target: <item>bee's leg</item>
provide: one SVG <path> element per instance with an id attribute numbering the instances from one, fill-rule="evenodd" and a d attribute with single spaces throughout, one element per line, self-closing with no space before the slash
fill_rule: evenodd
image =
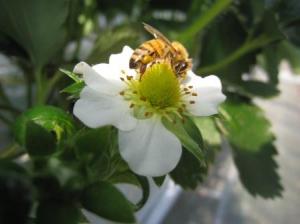
<path id="1" fill-rule="evenodd" d="M 142 77 L 146 70 L 147 66 L 147 64 L 141 64 L 140 69 L 139 67 L 140 76 L 139 80 L 141 80 Z"/>

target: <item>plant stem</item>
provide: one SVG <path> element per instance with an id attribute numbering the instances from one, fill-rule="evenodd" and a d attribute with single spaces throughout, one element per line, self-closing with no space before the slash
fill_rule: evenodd
<path id="1" fill-rule="evenodd" d="M 46 87 L 45 88 L 44 95 L 44 99 L 42 100 L 46 101 L 48 99 L 49 95 L 53 89 L 53 88 L 55 85 L 63 76 L 61 71 L 57 71 L 52 77 L 49 81 Z"/>
<path id="2" fill-rule="evenodd" d="M 27 85 L 26 92 L 27 104 L 27 108 L 31 107 L 32 105 L 32 82 L 29 76 L 25 75 L 26 85 Z"/>
<path id="3" fill-rule="evenodd" d="M 250 52 L 254 50 L 267 44 L 272 41 L 272 39 L 265 37 L 267 36 L 262 35 L 252 40 L 248 41 L 247 41 L 243 44 L 237 49 L 229 55 L 225 57 L 225 58 L 214 64 L 210 65 L 200 68 L 197 70 L 198 74 L 206 74 L 213 73 L 229 65 L 241 57 Z"/>
<path id="4" fill-rule="evenodd" d="M 216 2 L 206 11 L 197 18 L 192 25 L 187 28 L 178 38 L 178 39 L 183 41 L 186 40 L 192 39 L 194 35 L 195 35 L 205 27 L 214 19 L 226 9 L 232 2 L 232 0 L 216 0 Z"/>
<path id="5" fill-rule="evenodd" d="M 40 105 L 44 104 L 44 88 L 43 77 L 41 72 L 41 68 L 37 68 L 35 71 L 34 75 L 36 86 L 36 94 L 35 103 L 36 105 Z"/>

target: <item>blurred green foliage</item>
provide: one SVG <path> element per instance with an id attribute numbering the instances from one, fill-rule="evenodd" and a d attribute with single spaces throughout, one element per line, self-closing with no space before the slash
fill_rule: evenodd
<path id="1" fill-rule="evenodd" d="M 164 1 L 154 0 L 72 0 L 26 0 L 0 0 L 0 52 L 11 58 L 23 71 L 27 103 L 16 106 L 0 84 L 0 120 L 10 128 L 14 126 L 12 133 L 16 141 L 10 146 L 0 152 L 0 223 L 77 223 L 84 219 L 79 210 L 83 207 L 109 219 L 121 222 L 133 221 L 133 211 L 143 206 L 149 195 L 149 185 L 146 178 L 135 175 L 121 158 L 117 150 L 116 131 L 112 126 L 92 130 L 82 127 L 67 111 L 71 111 L 74 102 L 84 85 L 79 76 L 63 71 L 72 78 L 70 80 L 58 68 L 71 70 L 78 61 L 83 60 L 93 64 L 107 61 L 110 54 L 119 52 L 125 44 L 135 48 L 144 41 L 152 37 L 142 29 L 142 21 L 151 24 L 172 40 L 179 40 L 186 46 L 193 61 L 193 69 L 202 77 L 213 73 L 220 77 L 224 86 L 223 90 L 228 99 L 221 108 L 221 117 L 199 118 L 182 126 L 165 123 L 179 138 L 184 144 L 184 151 L 180 162 L 170 175 L 175 182 L 186 188 L 194 188 L 205 179 L 208 170 L 221 146 L 221 138 L 228 140 L 232 147 L 232 153 L 243 184 L 251 194 L 271 198 L 281 195 L 282 188 L 274 157 L 277 153 L 274 144 L 274 136 L 271 132 L 269 122 L 261 110 L 253 101 L 254 97 L 269 98 L 278 95 L 278 64 L 283 59 L 287 59 L 296 71 L 299 71 L 300 41 L 300 0 L 168 0 Z M 143 197 L 138 204 L 133 205 L 111 184 L 116 183 L 131 183 L 143 189 Z M 256 80 L 251 71 L 257 64 L 266 71 L 267 81 Z M 21 168 L 12 160 L 28 152 L 30 159 Z M 164 177 L 154 179 L 159 186 L 163 182 Z M 116 199 L 119 203 L 111 203 L 110 198 Z M 243 74 L 248 74 L 248 79 L 244 78 Z M 52 106 L 39 106 L 51 103 Z M 66 101 L 66 94 L 71 95 Z"/>

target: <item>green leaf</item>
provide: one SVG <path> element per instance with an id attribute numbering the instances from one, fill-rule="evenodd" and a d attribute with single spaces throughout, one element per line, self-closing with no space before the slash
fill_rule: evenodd
<path id="1" fill-rule="evenodd" d="M 79 97 L 79 95 L 82 89 L 84 88 L 85 84 L 82 80 L 81 82 L 74 83 L 68 86 L 62 90 L 60 91 L 63 93 L 67 93 L 73 95 L 75 97 Z"/>
<path id="2" fill-rule="evenodd" d="M 190 119 L 186 119 L 185 124 L 180 120 L 177 117 L 174 123 L 165 118 L 162 118 L 162 121 L 165 127 L 175 135 L 176 135 L 179 140 L 180 140 L 182 145 L 196 157 L 197 159 L 205 164 L 204 155 L 202 151 L 202 138 L 198 128 L 196 127 Z"/>
<path id="3" fill-rule="evenodd" d="M 128 168 L 128 170 L 122 172 L 118 172 L 114 173 L 115 174 L 111 176 L 108 181 L 112 183 L 125 183 L 134 185 L 142 189 L 142 197 L 138 203 L 134 205 L 133 206 L 135 210 L 136 211 L 142 208 L 147 201 L 149 197 L 150 193 L 150 188 L 148 179 L 146 177 L 140 176 L 134 173 Z"/>
<path id="4" fill-rule="evenodd" d="M 274 135 L 270 130 L 270 122 L 266 119 L 262 110 L 253 104 L 251 104 L 244 102 L 233 101 L 228 100 L 221 106 L 221 113 L 224 119 L 223 122 L 224 127 L 226 130 L 226 135 L 231 143 L 236 146 L 252 152 L 259 151 L 262 146 L 274 139 Z"/>
<path id="5" fill-rule="evenodd" d="M 81 200 L 82 206 L 86 209 L 102 217 L 112 220 L 112 221 L 130 223 L 135 221 L 134 215 L 133 213 L 133 209 L 131 205 L 128 201 L 112 184 L 105 182 L 99 182 L 92 185 L 85 190 L 82 195 Z"/>
<path id="6" fill-rule="evenodd" d="M 26 138 L 25 146 L 30 156 L 36 157 L 43 156 L 47 156 L 52 154 L 55 152 L 56 144 L 56 140 L 54 135 L 46 130 L 46 129 L 37 124 L 32 121 L 28 121 L 26 127 L 26 135 L 25 140 Z"/>
<path id="7" fill-rule="evenodd" d="M 78 209 L 76 205 L 70 203 L 60 202 L 51 202 L 45 201 L 40 203 L 37 209 L 36 218 L 36 224 L 77 224 L 79 220 L 80 216 L 80 212 L 79 207 Z"/>
<path id="8" fill-rule="evenodd" d="M 77 160 L 81 162 L 85 168 L 88 175 L 88 177 L 91 182 L 94 182 L 106 177 L 112 173 L 112 169 L 117 169 L 117 167 L 113 165 L 113 159 L 110 155 L 109 151 L 112 145 L 112 134 L 109 126 L 104 128 L 94 129 L 84 129 L 79 132 L 75 137 L 74 141 L 73 146 Z"/>
<path id="9" fill-rule="evenodd" d="M 279 196 L 281 196 L 283 188 L 280 182 L 280 178 L 277 172 L 278 165 L 274 159 L 274 157 L 277 153 L 276 149 L 272 143 L 267 143 L 261 147 L 259 151 L 253 152 L 240 148 L 233 146 L 234 161 L 238 169 L 240 178 L 243 184 L 248 191 L 254 196 L 258 195 L 265 198 L 273 198 Z"/>
<path id="10" fill-rule="evenodd" d="M 193 118 L 194 121 L 196 126 L 198 127 L 201 132 L 203 139 L 205 151 L 205 154 L 207 162 L 213 162 L 215 157 L 215 155 L 220 149 L 221 141 L 221 137 L 219 132 L 215 124 L 214 119 L 216 119 L 217 118 L 209 117 L 197 117 Z"/>
<path id="11" fill-rule="evenodd" d="M 59 69 L 61 72 L 65 74 L 77 83 L 82 82 L 82 79 L 74 73 L 73 72 L 60 68 L 62 69 Z"/>
<path id="12" fill-rule="evenodd" d="M 37 106 L 26 111 L 19 117 L 17 119 L 14 125 L 14 132 L 17 142 L 24 146 L 25 142 L 25 135 L 27 122 L 32 121 L 49 131 L 53 131 L 56 135 L 58 141 L 67 137 L 72 136 L 75 131 L 75 127 L 71 116 L 59 108 L 51 106 Z"/>
<path id="13" fill-rule="evenodd" d="M 252 194 L 261 196 L 267 198 L 279 196 L 282 189 L 277 171 L 277 165 L 273 158 L 277 153 L 272 141 L 275 139 L 270 129 L 270 122 L 265 118 L 263 113 L 260 108 L 249 102 L 243 102 L 239 99 L 229 99 L 222 107 L 221 111 L 223 118 L 223 127 L 221 127 L 232 146 L 234 159 L 240 175 L 241 180 L 247 190 Z"/>
<path id="14" fill-rule="evenodd" d="M 39 68 L 43 67 L 60 49 L 61 51 L 65 38 L 65 32 L 64 25 L 68 12 L 68 0 L 55 0 L 51 1 L 43 0 L 29 0 L 25 1 L 19 0 L 12 0 L 10 1 L 0 0 L 0 6 L 1 10 L 0 19 L 0 31 L 8 35 L 12 38 L 25 49 L 34 65 Z"/>
<path id="15" fill-rule="evenodd" d="M 174 170 L 170 173 L 171 178 L 178 184 L 185 189 L 195 189 L 198 185 L 199 183 L 203 182 L 204 179 L 207 175 L 207 167 L 203 166 L 191 153 L 185 150 L 184 149 L 180 160 L 178 164 Z"/>

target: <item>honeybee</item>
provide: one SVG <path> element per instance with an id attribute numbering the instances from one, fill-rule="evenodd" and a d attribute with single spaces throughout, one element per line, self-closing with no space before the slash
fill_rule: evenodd
<path id="1" fill-rule="evenodd" d="M 135 49 L 130 59 L 129 66 L 130 68 L 135 69 L 141 73 L 141 78 L 147 68 L 147 67 L 151 66 L 156 63 L 163 63 L 161 62 L 169 63 L 178 78 L 185 78 L 187 72 L 192 66 L 192 61 L 189 57 L 188 53 L 184 46 L 180 43 L 176 41 L 170 42 L 163 34 L 153 27 L 143 22 L 145 29 L 156 38 L 145 42 Z"/>

